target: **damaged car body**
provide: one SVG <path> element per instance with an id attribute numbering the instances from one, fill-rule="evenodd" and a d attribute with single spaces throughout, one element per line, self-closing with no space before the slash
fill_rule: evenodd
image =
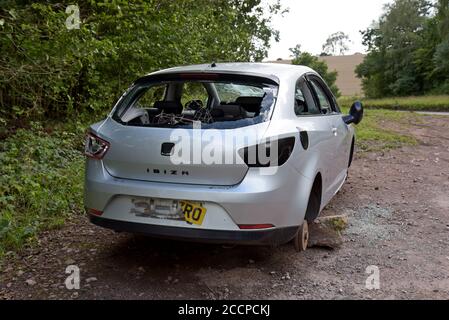
<path id="1" fill-rule="evenodd" d="M 298 251 L 306 250 L 308 237 L 308 226 L 343 185 L 353 156 L 355 140 L 352 123 L 357 124 L 363 119 L 363 108 L 359 102 L 354 103 L 349 115 L 342 115 L 335 98 L 323 80 L 315 71 L 306 67 L 259 63 L 226 63 L 180 67 L 160 71 L 138 79 L 118 101 L 106 119 L 91 126 L 86 137 L 85 207 L 92 223 L 115 230 L 190 241 L 204 241 L 218 243 L 277 245 L 293 240 Z"/>

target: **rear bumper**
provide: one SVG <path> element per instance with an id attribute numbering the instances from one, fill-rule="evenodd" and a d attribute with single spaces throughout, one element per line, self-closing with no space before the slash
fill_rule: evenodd
<path id="1" fill-rule="evenodd" d="M 234 186 L 215 186 L 178 184 L 142 181 L 114 178 L 106 171 L 102 162 L 88 159 L 86 168 L 84 204 L 86 208 L 94 209 L 103 212 L 102 218 L 129 222 L 172 227 L 183 226 L 169 221 L 142 219 L 130 214 L 131 199 L 138 198 L 154 198 L 180 200 L 204 203 L 207 207 L 208 211 L 202 230 L 213 230 L 239 231 L 238 225 L 271 224 L 279 228 L 285 228 L 301 225 L 305 214 L 311 187 L 313 182 L 300 174 L 291 166 L 287 164 L 279 168 L 278 172 L 273 175 L 262 175 L 255 169 L 250 169 L 241 183 Z"/>
<path id="2" fill-rule="evenodd" d="M 213 230 L 203 229 L 183 228 L 167 226 L 157 225 L 115 220 L 89 215 L 89 220 L 95 225 L 121 232 L 127 232 L 145 235 L 160 238 L 197 242 L 201 242 L 225 244 L 256 245 L 267 245 L 274 246 L 286 243 L 294 238 L 297 231 L 297 227 L 276 228 L 264 230 L 242 231 Z"/>

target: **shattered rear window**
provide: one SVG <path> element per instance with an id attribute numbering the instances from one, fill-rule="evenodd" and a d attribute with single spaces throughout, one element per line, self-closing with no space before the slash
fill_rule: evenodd
<path id="1" fill-rule="evenodd" d="M 248 81 L 220 81 L 194 79 L 190 80 L 167 81 L 145 84 L 146 83 L 135 84 L 125 95 L 117 105 L 112 114 L 113 119 L 125 125 L 134 126 L 170 128 L 192 128 L 200 125 L 202 129 L 229 129 L 249 126 L 268 121 L 271 117 L 278 93 L 278 86 L 271 83 Z"/>
<path id="2" fill-rule="evenodd" d="M 265 93 L 263 88 L 251 86 L 232 83 L 214 83 L 221 101 L 224 102 L 229 102 L 236 101 L 239 97 L 243 96 L 252 97 L 263 97 Z"/>

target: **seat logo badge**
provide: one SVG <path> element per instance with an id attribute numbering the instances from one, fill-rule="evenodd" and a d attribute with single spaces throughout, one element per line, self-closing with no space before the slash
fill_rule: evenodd
<path id="1" fill-rule="evenodd" d="M 174 148 L 175 144 L 173 143 L 163 143 L 161 147 L 161 155 L 164 156 L 172 156 L 174 152 Z"/>

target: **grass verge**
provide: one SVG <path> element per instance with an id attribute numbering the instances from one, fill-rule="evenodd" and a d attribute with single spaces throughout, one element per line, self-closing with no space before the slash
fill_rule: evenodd
<path id="1" fill-rule="evenodd" d="M 449 112 L 449 95 L 441 95 L 437 96 L 420 96 L 416 97 L 412 96 L 408 97 L 402 97 L 378 99 L 367 99 L 359 97 L 350 97 L 346 96 L 338 99 L 340 105 L 344 107 L 349 107 L 356 100 L 360 100 L 363 102 L 365 109 L 380 109 L 412 111 L 438 111 Z"/>
<path id="2" fill-rule="evenodd" d="M 39 231 L 46 230 L 62 225 L 66 218 L 82 211 L 83 163 L 82 146 L 83 126 L 68 126 L 56 125 L 44 127 L 39 123 L 32 123 L 31 128 L 18 130 L 0 142 L 0 257 L 10 250 L 18 250 L 24 245 L 34 240 Z"/>
<path id="3" fill-rule="evenodd" d="M 408 112 L 402 112 L 387 110 L 375 110 L 365 109 L 365 115 L 363 120 L 359 125 L 355 126 L 356 130 L 357 144 L 362 151 L 378 151 L 391 149 L 407 145 L 416 145 L 417 141 L 413 136 L 407 133 L 407 129 L 411 122 L 418 123 L 420 122 L 420 115 Z M 342 110 L 345 114 L 349 112 L 348 108 L 343 107 Z"/>

